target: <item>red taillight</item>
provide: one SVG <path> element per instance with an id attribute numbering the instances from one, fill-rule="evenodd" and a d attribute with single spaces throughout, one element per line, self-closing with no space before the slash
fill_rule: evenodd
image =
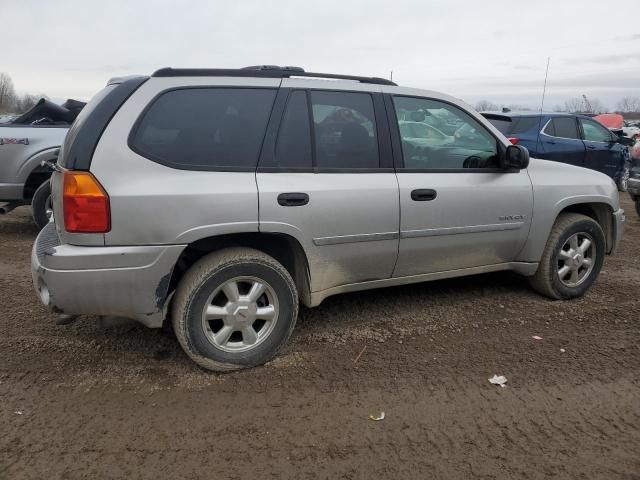
<path id="1" fill-rule="evenodd" d="M 518 138 L 514 137 L 508 137 L 507 139 L 509 140 L 511 144 L 516 145 L 518 144 L 519 140 Z"/>
<path id="2" fill-rule="evenodd" d="M 73 233 L 104 233 L 110 231 L 110 218 L 109 197 L 96 179 L 89 172 L 71 171 L 65 171 L 63 175 L 63 208 L 65 231 Z"/>

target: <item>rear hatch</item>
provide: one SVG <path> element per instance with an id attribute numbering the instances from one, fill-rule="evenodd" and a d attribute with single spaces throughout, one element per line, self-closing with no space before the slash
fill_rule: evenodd
<path id="1" fill-rule="evenodd" d="M 58 158 L 58 167 L 51 180 L 55 223 L 62 242 L 77 245 L 104 245 L 104 233 L 71 233 L 66 230 L 63 206 L 63 184 L 65 171 L 89 172 L 92 157 L 99 140 L 110 121 L 118 110 L 131 95 L 146 81 L 148 77 L 130 77 L 110 80 L 105 88 L 95 95 L 78 115 L 68 132 Z"/>

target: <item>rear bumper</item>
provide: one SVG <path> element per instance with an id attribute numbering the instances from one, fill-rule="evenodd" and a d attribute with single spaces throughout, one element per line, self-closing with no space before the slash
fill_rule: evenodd
<path id="1" fill-rule="evenodd" d="M 138 321 L 149 327 L 161 327 L 165 314 L 165 305 L 171 272 L 185 245 L 118 247 L 85 247 L 61 244 L 54 223 L 50 223 L 40 232 L 33 247 L 31 259 L 32 276 L 34 287 L 42 303 L 56 312 L 74 315 L 110 315 L 127 317 Z"/>
<path id="2" fill-rule="evenodd" d="M 0 183 L 0 201 L 7 201 L 22 200 L 23 196 L 24 184 L 4 183 Z"/>
<path id="3" fill-rule="evenodd" d="M 624 228 L 625 216 L 623 208 L 618 210 L 612 214 L 613 218 L 612 225 L 613 228 L 612 233 L 612 248 L 609 254 L 614 254 L 618 247 L 623 234 Z"/>

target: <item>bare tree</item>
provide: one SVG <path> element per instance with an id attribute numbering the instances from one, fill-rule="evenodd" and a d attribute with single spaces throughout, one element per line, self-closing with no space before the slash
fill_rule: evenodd
<path id="1" fill-rule="evenodd" d="M 640 112 L 640 97 L 634 96 L 628 96 L 623 98 L 617 103 L 616 108 L 617 111 L 622 113 L 631 112 Z"/>
<path id="2" fill-rule="evenodd" d="M 12 79 L 9 75 L 0 72 L 0 110 L 4 110 L 7 111 L 13 108 L 15 100 L 15 92 Z"/>
<path id="3" fill-rule="evenodd" d="M 590 112 L 590 113 L 601 114 L 599 113 L 604 113 L 608 110 L 607 109 L 600 100 L 596 98 L 593 98 L 589 100 L 590 106 Z M 585 111 L 589 111 L 589 110 L 585 110 Z"/>
<path id="4" fill-rule="evenodd" d="M 563 106 L 562 106 L 560 111 L 568 112 L 573 113 L 577 112 L 584 111 L 583 100 L 577 97 L 565 101 Z"/>
<path id="5" fill-rule="evenodd" d="M 494 111 L 499 110 L 499 106 L 496 104 L 490 101 L 486 100 L 481 100 L 475 105 L 475 109 L 479 112 L 486 111 Z"/>
<path id="6" fill-rule="evenodd" d="M 580 113 L 578 112 L 599 114 L 607 111 L 607 109 L 599 99 L 595 98 L 589 98 L 588 100 L 583 97 L 576 97 L 565 101 L 563 106 L 557 105 L 553 110 L 559 112 Z"/>
<path id="7" fill-rule="evenodd" d="M 533 110 L 529 107 L 517 104 L 510 104 L 506 106 L 506 107 L 512 111 L 530 111 Z"/>
<path id="8" fill-rule="evenodd" d="M 37 95 L 39 96 L 29 94 L 25 94 L 25 95 L 16 99 L 15 103 L 15 107 L 16 113 L 23 113 L 31 109 L 38 102 L 40 98 L 48 98 L 44 95 Z"/>

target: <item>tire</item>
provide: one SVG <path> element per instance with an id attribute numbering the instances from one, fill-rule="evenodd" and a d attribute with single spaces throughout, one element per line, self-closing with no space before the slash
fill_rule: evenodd
<path id="1" fill-rule="evenodd" d="M 605 236 L 599 224 L 591 218 L 584 215 L 573 213 L 563 213 L 557 218 L 547 242 L 536 274 L 530 278 L 531 286 L 539 293 L 553 299 L 567 299 L 579 297 L 585 294 L 597 278 L 603 264 L 605 253 Z M 573 267 L 580 264 L 580 258 L 563 259 L 563 257 L 572 257 L 578 250 L 569 251 L 565 250 L 573 236 L 577 235 L 578 246 L 586 246 L 580 239 L 591 239 L 591 246 L 585 250 L 584 258 L 591 258 L 591 266 L 584 265 L 576 267 L 579 269 L 578 277 L 582 272 L 583 277 L 579 277 L 577 282 L 573 282 Z M 563 267 L 569 267 L 569 272 L 561 276 L 560 272 Z M 560 249 L 565 252 L 561 255 Z"/>
<path id="2" fill-rule="evenodd" d="M 629 162 L 626 162 L 620 175 L 616 182 L 617 187 L 619 192 L 627 192 L 628 186 L 628 180 L 630 175 L 631 165 Z"/>
<path id="3" fill-rule="evenodd" d="M 51 188 L 49 179 L 48 179 L 40 185 L 33 195 L 31 204 L 32 208 L 32 213 L 33 219 L 37 226 L 41 229 L 49 223 L 50 215 L 52 211 L 51 200 Z"/>
<path id="4" fill-rule="evenodd" d="M 635 206 L 636 212 L 640 217 L 640 199 L 639 199 L 635 201 Z"/>
<path id="5" fill-rule="evenodd" d="M 209 254 L 198 261 L 185 273 L 176 290 L 172 307 L 172 321 L 175 334 L 185 353 L 200 366 L 208 370 L 222 372 L 252 367 L 265 363 L 275 356 L 291 335 L 297 319 L 299 302 L 296 286 L 287 270 L 273 258 L 257 250 L 246 248 L 230 248 Z M 257 296 L 255 301 L 249 301 L 250 295 L 257 283 L 264 285 L 264 292 Z M 211 320 L 205 320 L 205 306 L 214 314 Z M 271 320 L 267 320 L 270 307 L 274 312 Z M 231 294 L 235 292 L 236 302 Z M 254 334 L 248 335 L 252 329 Z"/>

